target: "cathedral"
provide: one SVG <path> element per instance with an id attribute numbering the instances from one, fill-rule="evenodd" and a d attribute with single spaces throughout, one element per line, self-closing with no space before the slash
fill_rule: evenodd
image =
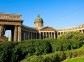
<path id="1" fill-rule="evenodd" d="M 24 28 L 28 28 L 27 29 L 25 29 L 29 31 L 22 34 L 22 36 L 24 36 L 28 34 L 29 34 L 29 35 L 25 37 L 21 37 L 24 38 L 21 40 L 32 39 L 41 39 L 48 38 L 52 38 L 56 39 L 57 37 L 57 30 L 53 28 L 48 26 L 44 26 L 44 22 L 42 18 L 41 18 L 39 14 L 36 19 L 34 21 L 34 26 L 36 27 L 31 27 L 25 26 L 23 25 Z M 23 29 L 23 31 L 24 31 L 24 30 Z"/>
<path id="2" fill-rule="evenodd" d="M 44 21 L 40 16 L 40 15 L 37 16 L 34 21 L 34 26 L 36 27 L 30 27 L 23 24 L 22 16 L 17 14 L 12 14 L 4 13 L 0 13 L 0 39 L 4 40 L 2 39 L 7 38 L 3 35 L 5 35 L 5 31 L 7 30 L 11 30 L 11 37 L 10 41 L 19 41 L 17 42 L 30 39 L 40 39 L 51 38 L 55 39 L 60 35 L 66 32 L 74 31 L 78 31 L 84 33 L 84 24 L 77 26 L 68 28 L 60 29 L 56 29 L 52 27 L 46 26 L 44 26 Z"/>
<path id="3" fill-rule="evenodd" d="M 74 31 L 78 31 L 84 33 L 84 24 L 77 26 L 68 28 L 60 29 L 56 29 L 52 27 L 46 26 L 44 26 L 44 22 L 42 18 L 40 16 L 39 14 L 36 19 L 35 18 L 34 23 L 35 27 L 34 28 L 32 27 L 27 27 L 27 29 L 29 32 L 28 31 L 29 35 L 30 36 L 26 36 L 30 38 L 27 38 L 25 36 L 23 40 L 26 39 L 40 39 L 51 38 L 55 39 L 60 35 L 66 32 Z M 23 34 L 26 35 L 28 33 Z M 22 38 L 23 38 L 23 37 L 22 37 Z"/>

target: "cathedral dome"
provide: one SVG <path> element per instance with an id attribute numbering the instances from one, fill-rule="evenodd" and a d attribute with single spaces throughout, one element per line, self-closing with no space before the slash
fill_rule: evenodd
<path id="1" fill-rule="evenodd" d="M 41 15 L 38 15 L 34 22 L 34 23 L 39 22 L 43 23 L 43 19 L 39 16 Z"/>

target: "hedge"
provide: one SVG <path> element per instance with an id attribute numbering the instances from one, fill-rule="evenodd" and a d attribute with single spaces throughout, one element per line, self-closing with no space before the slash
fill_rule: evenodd
<path id="1" fill-rule="evenodd" d="M 49 39 L 45 39 L 41 40 L 43 39 L 35 40 L 36 39 L 32 40 L 25 40 L 27 41 L 17 43 L 9 42 L 0 43 L 0 55 L 1 53 L 0 57 L 0 61 L 3 62 L 7 61 L 12 62 L 16 62 L 20 61 L 26 57 L 26 56 L 29 57 L 35 55 L 40 56 L 41 55 L 45 55 L 49 53 L 60 51 L 66 51 L 74 49 L 81 47 L 82 43 L 79 41 L 75 39 L 68 39 L 70 40 L 67 39 L 63 40 Z M 55 57 L 59 58 L 59 54 L 55 56 Z M 47 60 L 45 57 L 45 62 Z M 64 52 L 62 54 L 64 55 L 66 54 L 63 54 Z M 48 59 L 51 60 L 52 60 L 52 59 Z M 52 58 L 52 54 L 51 57 Z M 61 58 L 60 60 L 62 60 Z M 54 62 L 54 59 L 53 60 Z"/>
<path id="2" fill-rule="evenodd" d="M 83 47 L 78 49 L 66 51 L 60 51 L 48 54 L 39 56 L 35 55 L 33 56 L 27 57 L 23 60 L 20 62 L 41 62 L 39 61 L 46 62 L 60 62 L 66 59 L 72 58 L 79 57 L 84 55 L 84 45 Z M 41 60 L 41 58 L 42 58 L 42 59 Z"/>

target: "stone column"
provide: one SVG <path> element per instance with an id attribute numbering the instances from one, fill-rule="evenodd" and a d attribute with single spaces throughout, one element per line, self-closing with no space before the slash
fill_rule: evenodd
<path id="1" fill-rule="evenodd" d="M 82 33 L 84 33 L 84 30 L 82 30 Z"/>
<path id="2" fill-rule="evenodd" d="M 84 29 L 83 32 L 84 34 Z"/>
<path id="3" fill-rule="evenodd" d="M 51 31 L 50 33 L 50 39 L 51 37 Z"/>
<path id="4" fill-rule="evenodd" d="M 47 31 L 47 38 L 49 38 L 49 35 Z"/>
<path id="5" fill-rule="evenodd" d="M 23 40 L 23 30 L 21 33 L 21 40 Z"/>
<path id="6" fill-rule="evenodd" d="M 0 26 L 0 38 L 2 35 L 2 26 Z"/>
<path id="7" fill-rule="evenodd" d="M 4 34 L 4 28 L 1 24 L 0 26 L 0 36 L 3 36 Z"/>
<path id="8" fill-rule="evenodd" d="M 43 33 L 43 40 L 44 38 L 44 31 Z"/>
<path id="9" fill-rule="evenodd" d="M 25 34 L 23 30 L 23 37 L 22 35 L 23 39 L 24 41 L 25 39 Z"/>
<path id="10" fill-rule="evenodd" d="M 39 39 L 41 39 L 41 32 L 39 32 Z"/>
<path id="11" fill-rule="evenodd" d="M 55 33 L 54 31 L 54 40 L 56 38 Z"/>
<path id="12" fill-rule="evenodd" d="M 21 26 L 18 26 L 18 42 L 21 41 Z"/>
<path id="13" fill-rule="evenodd" d="M 52 35 L 52 31 L 51 34 L 51 38 L 53 38 Z"/>
<path id="14" fill-rule="evenodd" d="M 50 39 L 50 32 L 48 32 L 49 36 Z"/>
<path id="15" fill-rule="evenodd" d="M 31 33 L 31 40 L 32 38 L 32 31 Z"/>
<path id="16" fill-rule="evenodd" d="M 17 33 L 18 29 L 18 28 L 19 27 L 15 26 L 14 31 L 14 41 L 18 41 L 17 40 L 18 31 Z"/>
<path id="17" fill-rule="evenodd" d="M 36 34 L 35 39 L 37 39 L 37 32 L 36 31 L 35 36 Z"/>
<path id="18" fill-rule="evenodd" d="M 23 30 L 23 37 L 22 35 L 24 41 L 25 39 L 25 32 Z"/>
<path id="19" fill-rule="evenodd" d="M 14 41 L 14 30 L 11 30 L 11 41 Z"/>
<path id="20" fill-rule="evenodd" d="M 47 38 L 47 32 L 45 32 L 45 38 Z"/>
<path id="21" fill-rule="evenodd" d="M 53 31 L 51 34 L 52 39 L 54 36 L 53 35 Z"/>
<path id="22" fill-rule="evenodd" d="M 29 31 L 28 33 L 28 40 L 29 38 Z"/>

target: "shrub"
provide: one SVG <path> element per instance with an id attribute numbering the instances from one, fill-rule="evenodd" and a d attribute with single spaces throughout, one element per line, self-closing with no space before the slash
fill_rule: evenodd
<path id="1" fill-rule="evenodd" d="M 14 48 L 15 44 L 16 43 L 9 42 L 5 42 L 1 44 L 0 47 L 0 62 L 6 62 L 6 61 L 10 62 L 12 53 L 13 52 L 12 49 Z"/>
<path id="2" fill-rule="evenodd" d="M 79 41 L 75 39 L 63 39 L 61 40 L 52 40 L 54 41 L 49 40 L 52 47 L 52 50 L 53 52 L 58 51 L 63 51 L 70 50 L 78 48 L 82 46 L 82 43 Z"/>
<path id="3" fill-rule="evenodd" d="M 83 48 L 75 49 L 75 50 L 61 51 L 56 52 L 44 55 L 38 56 L 34 55 L 36 56 L 27 57 L 21 62 L 35 62 L 33 61 L 39 62 L 41 61 L 44 62 L 60 62 L 68 58 L 73 58 L 78 57 L 82 55 L 84 55 L 84 46 Z M 41 60 L 41 58 L 42 58 L 42 59 Z M 40 61 L 39 61 L 39 60 L 40 60 Z"/>
<path id="4" fill-rule="evenodd" d="M 74 32 L 67 32 L 63 34 L 59 35 L 60 36 L 56 39 L 64 40 L 62 39 L 75 39 L 81 42 L 83 42 L 84 40 L 84 34 L 80 32 L 76 31 Z"/>
<path id="5" fill-rule="evenodd" d="M 52 52 L 52 48 L 49 42 L 48 42 L 44 40 L 39 40 L 41 41 L 36 41 L 35 44 L 35 50 L 36 50 L 35 54 L 40 55 L 48 53 L 51 53 Z"/>
<path id="6" fill-rule="evenodd" d="M 39 55 L 50 53 L 52 52 L 52 48 L 49 42 L 48 42 L 44 40 L 30 40 L 23 42 L 19 43 L 14 47 L 12 55 L 12 62 L 17 62 L 23 59 L 23 57 L 24 59 L 26 55 L 27 56 L 36 55 L 34 54 Z"/>
<path id="7" fill-rule="evenodd" d="M 33 55 L 34 51 L 35 53 L 35 49 L 33 43 L 34 42 L 27 41 L 29 42 L 22 42 L 16 45 L 14 49 L 13 48 L 12 60 L 13 62 L 17 62 L 23 59 L 23 57 L 24 59 L 26 55 L 30 55 L 28 56 Z"/>
<path id="8" fill-rule="evenodd" d="M 22 62 L 44 62 L 44 60 L 42 56 L 41 56 L 33 55 L 35 56 L 31 56 L 21 61 Z"/>
<path id="9" fill-rule="evenodd" d="M 49 40 L 52 47 L 52 50 L 53 52 L 57 51 L 61 51 L 61 46 L 62 46 L 61 42 L 60 42 L 57 40 L 52 40 L 54 41 Z"/>

